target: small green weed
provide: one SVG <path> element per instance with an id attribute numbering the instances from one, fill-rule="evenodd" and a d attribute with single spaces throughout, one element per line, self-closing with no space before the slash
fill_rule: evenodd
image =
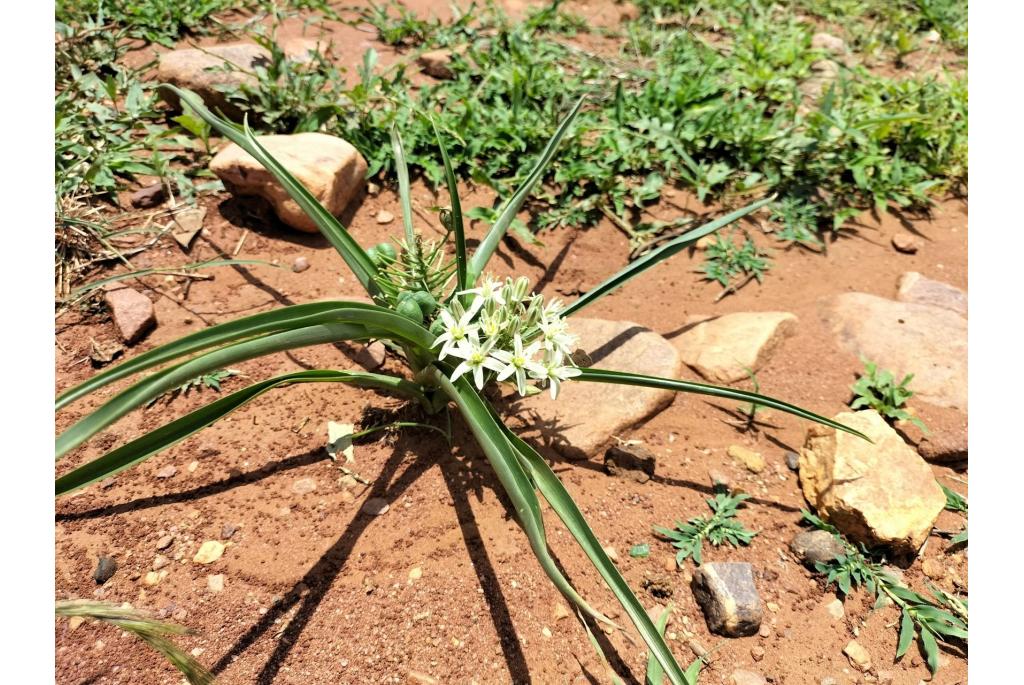
<path id="1" fill-rule="evenodd" d="M 894 602 L 901 611 L 901 616 L 896 659 L 900 659 L 907 651 L 916 636 L 930 671 L 934 674 L 938 669 L 938 642 L 967 642 L 968 636 L 966 601 L 933 591 L 937 600 L 912 591 L 901 584 L 878 563 L 844 539 L 836 528 L 807 511 L 803 511 L 803 519 L 818 528 L 832 533 L 845 547 L 847 553 L 830 562 L 816 564 L 817 571 L 826 575 L 826 583 L 835 583 L 844 596 L 850 594 L 855 588 L 862 587 L 876 596 L 875 608 Z M 952 608 L 951 612 L 942 607 Z"/>
<path id="2" fill-rule="evenodd" d="M 861 375 L 851 388 L 855 395 L 850 405 L 852 409 L 871 408 L 890 420 L 910 421 L 922 430 L 927 431 L 925 424 L 918 418 L 903 408 L 907 400 L 915 394 L 907 386 L 913 378 L 913 374 L 908 374 L 898 384 L 890 371 L 878 368 L 876 364 L 863 358 L 865 373 Z"/>
<path id="3" fill-rule="evenodd" d="M 181 395 L 187 396 L 193 389 L 200 391 L 205 388 L 220 392 L 221 388 L 221 382 L 231 377 L 243 375 L 235 369 L 222 369 L 202 374 L 186 381 L 177 387 L 160 397 L 155 398 L 146 406 L 150 406 L 163 397 L 169 402 Z"/>
<path id="4" fill-rule="evenodd" d="M 968 502 L 963 496 L 940 483 L 939 484 L 946 497 L 945 509 L 951 511 L 963 513 L 966 517 L 968 513 Z M 968 524 L 965 522 L 963 529 L 951 538 L 950 543 L 951 547 L 968 544 Z"/>
<path id="5" fill-rule="evenodd" d="M 763 279 L 765 272 L 770 269 L 770 263 L 764 254 L 748 236 L 741 245 L 737 245 L 733 240 L 719 235 L 705 250 L 705 261 L 702 268 L 706 280 L 718 281 L 724 288 L 732 285 L 735 278 L 755 279 L 760 283 Z"/>
<path id="6" fill-rule="evenodd" d="M 719 493 L 712 499 L 706 500 L 713 513 L 711 517 L 701 516 L 692 518 L 685 524 L 677 522 L 674 530 L 656 526 L 652 527 L 655 532 L 673 541 L 673 546 L 679 550 L 676 555 L 676 563 L 681 567 L 685 558 L 692 557 L 696 564 L 702 564 L 702 547 L 705 539 L 716 547 L 726 542 L 735 547 L 748 544 L 758 533 L 748 530 L 735 518 L 738 508 L 750 496 L 745 494 L 731 495 Z"/>

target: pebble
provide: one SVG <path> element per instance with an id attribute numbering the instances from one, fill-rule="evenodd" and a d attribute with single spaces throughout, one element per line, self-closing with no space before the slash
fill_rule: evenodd
<path id="1" fill-rule="evenodd" d="M 755 584 L 752 564 L 744 562 L 713 562 L 703 564 L 694 571 L 691 586 L 694 597 L 703 611 L 708 628 L 713 632 L 728 637 L 740 637 L 758 634 L 762 619 L 762 602 Z"/>
<path id="2" fill-rule="evenodd" d="M 408 577 L 410 581 L 419 580 L 422 576 L 423 573 L 422 568 L 417 566 L 413 568 L 409 571 Z"/>
<path id="3" fill-rule="evenodd" d="M 202 543 L 201 547 L 196 554 L 193 560 L 196 563 L 207 565 L 215 562 L 221 558 L 225 549 L 224 543 L 213 540 L 209 540 Z"/>
<path id="4" fill-rule="evenodd" d="M 299 273 L 303 272 L 308 269 L 309 269 L 310 265 L 308 259 L 304 256 L 299 256 L 293 261 L 292 268 L 293 273 Z"/>
<path id="5" fill-rule="evenodd" d="M 663 569 L 667 572 L 672 572 L 676 571 L 678 566 L 676 561 L 674 557 L 665 557 L 662 564 Z"/>
<path id="6" fill-rule="evenodd" d="M 168 534 L 163 536 L 157 541 L 156 546 L 156 550 L 164 550 L 168 548 L 174 541 L 174 537 Z"/>
<path id="7" fill-rule="evenodd" d="M 294 482 L 291 487 L 292 492 L 300 495 L 312 493 L 318 488 L 315 479 L 309 478 L 301 478 Z"/>
<path id="8" fill-rule="evenodd" d="M 107 556 L 99 556 L 96 568 L 94 572 L 93 577 L 96 583 L 101 585 L 111 578 L 118 568 L 117 562 L 111 557 Z"/>
<path id="9" fill-rule="evenodd" d="M 392 222 L 395 218 L 394 214 L 386 210 L 381 209 L 377 214 L 375 218 L 378 224 L 387 224 Z"/>
<path id="10" fill-rule="evenodd" d="M 156 206 L 163 202 L 165 198 L 165 189 L 162 183 L 159 182 L 135 191 L 130 195 L 130 201 L 133 207 L 140 208 L 151 208 Z"/>
<path id="11" fill-rule="evenodd" d="M 386 357 L 386 346 L 378 340 L 359 349 L 353 357 L 354 361 L 367 370 L 375 370 L 384 364 Z"/>
<path id="12" fill-rule="evenodd" d="M 761 454 L 748 448 L 738 445 L 731 445 L 727 450 L 728 456 L 741 462 L 745 468 L 753 473 L 761 473 L 765 467 L 765 460 Z"/>
<path id="13" fill-rule="evenodd" d="M 795 472 L 798 471 L 799 465 L 799 456 L 796 452 L 792 451 L 786 451 L 785 456 L 786 465 L 790 470 Z"/>
<path id="14" fill-rule="evenodd" d="M 69 620 L 68 625 L 69 631 L 72 632 L 76 630 L 81 626 L 85 619 L 81 616 L 72 616 Z"/>
<path id="15" fill-rule="evenodd" d="M 868 671 L 871 667 L 871 659 L 869 654 L 866 649 L 855 640 L 851 640 L 842 651 L 850 660 L 852 664 L 864 672 Z"/>
<path id="16" fill-rule="evenodd" d="M 215 593 L 219 593 L 223 591 L 225 586 L 225 575 L 223 574 L 207 575 L 207 587 L 210 592 Z"/>
<path id="17" fill-rule="evenodd" d="M 942 578 L 945 576 L 945 568 L 941 563 L 934 559 L 925 559 L 921 566 L 923 574 L 934 581 Z"/>
<path id="18" fill-rule="evenodd" d="M 766 606 L 771 613 L 777 613 L 780 609 L 779 604 L 772 602 L 766 602 Z"/>
<path id="19" fill-rule="evenodd" d="M 370 498 L 362 505 L 361 510 L 364 513 L 375 516 L 379 516 L 385 514 L 389 511 L 390 506 L 386 500 L 382 498 Z"/>
<path id="20" fill-rule="evenodd" d="M 768 685 L 768 681 L 759 673 L 752 671 L 738 669 L 740 670 L 733 671 L 728 680 L 729 685 Z"/>
<path id="21" fill-rule="evenodd" d="M 557 602 L 554 606 L 552 612 L 553 619 L 557 621 L 562 620 L 571 616 L 571 615 L 567 607 L 561 602 Z"/>
<path id="22" fill-rule="evenodd" d="M 894 235 L 891 240 L 893 247 L 899 252 L 907 254 L 914 254 L 920 249 L 921 245 L 920 240 L 912 234 L 901 232 Z"/>
<path id="23" fill-rule="evenodd" d="M 226 523 L 222 525 L 221 534 L 222 539 L 229 539 L 237 532 L 238 528 L 236 525 L 230 523 Z"/>
<path id="24" fill-rule="evenodd" d="M 756 662 L 760 662 L 764 658 L 766 653 L 763 648 L 759 646 L 756 646 L 751 649 L 751 655 L 752 659 Z"/>
<path id="25" fill-rule="evenodd" d="M 543 636 L 547 638 L 551 638 L 552 634 L 551 630 L 547 627 L 543 627 L 541 632 Z"/>
<path id="26" fill-rule="evenodd" d="M 156 478 L 163 479 L 167 479 L 173 477 L 177 473 L 177 469 L 174 465 L 169 465 L 162 468 L 155 474 Z"/>
<path id="27" fill-rule="evenodd" d="M 168 570 L 162 570 L 160 571 L 151 571 L 146 574 L 143 579 L 143 583 L 147 586 L 155 586 L 168 576 Z"/>
<path id="28" fill-rule="evenodd" d="M 843 603 L 840 599 L 836 598 L 824 606 L 828 614 L 836 621 L 843 619 L 845 615 L 845 611 Z"/>
<path id="29" fill-rule="evenodd" d="M 189 467 L 188 465 L 187 469 L 190 474 L 195 473 L 199 466 L 199 462 L 194 460 L 195 461 L 190 462 Z"/>
<path id="30" fill-rule="evenodd" d="M 768 624 L 762 624 L 759 630 L 759 636 L 763 638 L 768 638 L 771 634 L 771 629 Z"/>
<path id="31" fill-rule="evenodd" d="M 152 570 L 157 571 L 166 566 L 170 564 L 170 559 L 162 554 L 158 554 L 155 558 L 152 565 Z"/>
<path id="32" fill-rule="evenodd" d="M 845 552 L 845 548 L 832 534 L 827 531 L 815 529 L 798 533 L 792 540 L 789 548 L 806 567 L 814 569 L 816 563 L 832 561 Z"/>
<path id="33" fill-rule="evenodd" d="M 617 553 L 615 548 L 611 546 L 607 546 L 603 548 L 605 552 L 611 561 L 616 562 L 619 560 Z"/>

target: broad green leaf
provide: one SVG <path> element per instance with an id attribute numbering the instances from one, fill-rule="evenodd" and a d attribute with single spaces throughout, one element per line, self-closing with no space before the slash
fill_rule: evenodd
<path id="1" fill-rule="evenodd" d="M 769 407 L 849 433 L 870 441 L 866 435 L 844 425 L 791 404 L 756 393 L 735 389 L 681 380 L 676 380 L 630 373 L 591 368 L 580 368 L 580 374 L 571 380 L 578 381 L 618 384 L 662 389 L 706 395 L 725 399 L 752 402 Z"/>
<path id="2" fill-rule="evenodd" d="M 140 463 L 149 457 L 177 443 L 243 406 L 268 390 L 294 384 L 316 382 L 345 382 L 361 387 L 390 390 L 414 398 L 427 405 L 427 400 L 417 385 L 403 379 L 371 373 L 327 370 L 311 370 L 286 374 L 265 380 L 221 398 L 117 448 L 57 479 L 55 485 L 55 495 L 60 496 L 104 479 Z"/>
<path id="3" fill-rule="evenodd" d="M 437 143 L 443 160 L 445 175 L 451 206 L 451 220 L 455 241 L 455 256 L 457 268 L 457 292 L 467 289 L 467 278 L 468 262 L 465 238 L 465 231 L 460 199 L 458 193 L 457 181 L 453 170 L 447 150 L 435 121 L 431 119 Z"/>
<path id="4" fill-rule="evenodd" d="M 647 254 L 633 262 L 617 273 L 602 282 L 570 304 L 563 312 L 563 316 L 569 316 L 618 288 L 648 269 L 694 244 L 701 238 L 753 212 L 775 200 L 775 195 L 762 199 L 686 233 Z"/>
<path id="5" fill-rule="evenodd" d="M 934 675 L 937 671 L 939 666 L 938 661 L 938 648 L 935 638 L 929 630 L 922 628 L 920 631 L 920 641 L 922 650 L 925 656 L 929 671 Z"/>
<path id="6" fill-rule="evenodd" d="M 547 463 L 533 448 L 504 426 L 505 436 L 521 458 L 538 488 L 592 562 L 618 600 L 643 639 L 664 669 L 673 685 L 686 685 L 685 676 L 664 640 L 658 633 L 650 618 L 606 553 L 568 492 Z"/>
<path id="7" fill-rule="evenodd" d="M 475 391 L 466 377 L 459 378 L 454 384 L 441 371 L 435 371 L 435 379 L 447 396 L 455 402 L 513 504 L 518 519 L 542 568 L 559 590 L 571 601 L 589 615 L 600 621 L 613 625 L 612 621 L 592 608 L 578 593 L 561 573 L 551 556 L 547 544 L 541 509 L 532 484 L 516 456 L 516 451 L 505 437 L 507 429 L 495 419 L 488 405 Z"/>
<path id="8" fill-rule="evenodd" d="M 901 617 L 901 622 L 897 650 L 895 657 L 897 660 L 904 655 L 907 651 L 914 638 L 915 632 L 914 624 L 912 619 L 908 612 L 904 610 Z"/>
<path id="9" fill-rule="evenodd" d="M 222 135 L 238 145 L 272 173 L 292 198 L 315 224 L 334 247 L 371 297 L 379 298 L 380 292 L 375 280 L 377 269 L 366 253 L 335 217 L 323 207 L 309 191 L 282 165 L 267 152 L 245 124 L 241 132 L 236 125 L 215 115 L 206 108 L 201 98 L 194 93 L 168 84 L 161 86 L 172 92 Z"/>
<path id="10" fill-rule="evenodd" d="M 535 185 L 539 182 L 552 158 L 558 145 L 579 113 L 585 98 L 580 98 L 562 121 L 545 147 L 529 175 L 505 205 L 497 219 L 471 258 L 468 279 L 469 284 L 475 284 L 519 211 Z"/>

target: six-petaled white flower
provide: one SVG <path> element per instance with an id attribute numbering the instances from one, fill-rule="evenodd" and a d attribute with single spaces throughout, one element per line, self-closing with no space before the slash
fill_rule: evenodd
<path id="1" fill-rule="evenodd" d="M 565 380 L 582 374 L 580 370 L 572 366 L 565 366 L 562 364 L 563 358 L 561 351 L 557 351 L 548 354 L 543 366 L 543 375 L 539 379 L 547 380 L 549 384 L 552 399 L 556 399 L 560 388 L 560 383 Z"/>
<path id="2" fill-rule="evenodd" d="M 495 340 L 490 339 L 483 342 L 479 340 L 476 329 L 471 334 L 467 336 L 461 345 L 451 351 L 451 355 L 464 359 L 454 370 L 451 377 L 453 382 L 466 373 L 472 372 L 474 382 L 478 389 L 483 389 L 484 383 L 484 369 L 500 372 L 504 368 L 500 361 L 489 356 Z"/>
<path id="3" fill-rule="evenodd" d="M 490 301 L 502 306 L 506 304 L 504 292 L 504 285 L 500 282 L 488 276 L 487 276 L 479 287 L 459 292 L 458 295 L 473 294 L 478 297 L 474 300 L 482 305 Z"/>
<path id="4" fill-rule="evenodd" d="M 535 341 L 524 349 L 520 334 L 515 334 L 514 339 L 514 347 L 513 351 L 503 350 L 493 350 L 490 355 L 505 365 L 498 373 L 497 380 L 502 381 L 508 378 L 514 374 L 517 390 L 522 395 L 526 395 L 526 374 L 529 370 L 532 377 L 546 377 L 546 370 L 544 366 L 532 359 L 541 347 L 540 341 Z"/>
<path id="5" fill-rule="evenodd" d="M 443 359 L 464 343 L 470 334 L 477 330 L 479 325 L 471 323 L 483 302 L 478 299 L 473 302 L 468 311 L 464 311 L 462 306 L 457 300 L 453 301 L 451 311 L 444 308 L 440 308 L 440 314 L 443 324 L 443 334 L 437 337 L 432 346 L 442 345 L 438 358 Z"/>

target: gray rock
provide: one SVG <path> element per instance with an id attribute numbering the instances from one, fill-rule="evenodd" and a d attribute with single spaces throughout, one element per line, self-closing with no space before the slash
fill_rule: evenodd
<path id="1" fill-rule="evenodd" d="M 222 539 L 229 539 L 237 532 L 238 528 L 236 525 L 230 523 L 226 523 L 222 525 L 221 536 Z"/>
<path id="2" fill-rule="evenodd" d="M 135 191 L 130 195 L 130 202 L 134 208 L 151 208 L 156 206 L 164 201 L 166 192 L 163 183 L 158 182 Z"/>
<path id="3" fill-rule="evenodd" d="M 710 631 L 728 637 L 738 637 L 754 635 L 758 632 L 762 618 L 762 602 L 755 585 L 752 565 L 745 562 L 713 562 L 703 564 L 694 571 L 691 586 L 695 599 L 701 608 Z"/>
<path id="4" fill-rule="evenodd" d="M 864 293 L 846 293 L 823 301 L 821 315 L 841 345 L 853 354 L 867 358 L 901 378 L 907 374 L 915 374 L 910 387 L 920 399 L 942 407 L 955 407 L 967 411 L 967 320 L 953 311 L 935 306 L 895 301 Z"/>
<path id="5" fill-rule="evenodd" d="M 384 498 L 370 498 L 362 505 L 361 510 L 364 513 L 374 516 L 379 516 L 388 512 L 390 508 L 389 504 Z"/>
<path id="6" fill-rule="evenodd" d="M 157 541 L 156 548 L 158 550 L 166 550 L 172 544 L 174 540 L 173 536 L 168 534 L 163 536 Z"/>
<path id="7" fill-rule="evenodd" d="M 670 391 L 569 380 L 563 384 L 557 401 L 552 401 L 549 392 L 517 400 L 513 408 L 521 418 L 525 435 L 553 448 L 569 460 L 578 460 L 596 456 L 611 438 L 642 423 L 672 403 L 675 395 Z M 579 347 L 587 351 L 597 366 L 621 371 L 675 378 L 680 377 L 681 359 L 674 346 L 657 333 L 632 322 L 573 318 L 570 322 L 570 332 L 580 337 Z"/>
<path id="8" fill-rule="evenodd" d="M 787 451 L 785 454 L 785 459 L 787 467 L 792 471 L 797 471 L 799 466 L 799 456 L 797 452 L 791 451 Z"/>
<path id="9" fill-rule="evenodd" d="M 229 102 L 222 89 L 245 84 L 256 84 L 257 78 L 252 72 L 255 67 L 270 65 L 270 53 L 256 44 L 245 43 L 241 44 L 218 45 L 200 49 L 189 48 L 174 50 L 160 54 L 156 80 L 194 91 L 212 109 L 221 109 L 229 118 L 237 120 L 241 114 L 237 106 Z M 163 90 L 160 95 L 173 107 L 179 107 L 178 97 Z M 230 64 L 235 65 L 245 71 L 224 69 Z"/>
<path id="10" fill-rule="evenodd" d="M 790 549 L 808 568 L 814 569 L 816 563 L 832 561 L 845 552 L 843 545 L 829 532 L 822 530 L 809 530 L 797 534 L 790 543 Z"/>
<path id="11" fill-rule="evenodd" d="M 629 480 L 633 480 L 639 483 L 645 483 L 655 474 L 656 456 L 644 447 L 637 445 L 629 445 L 621 446 L 615 445 L 606 450 L 604 462 L 606 472 L 610 475 Z"/>
<path id="12" fill-rule="evenodd" d="M 384 364 L 386 357 L 386 347 L 381 341 L 376 341 L 360 348 L 354 355 L 354 361 L 365 369 L 371 371 L 376 369 Z"/>
<path id="13" fill-rule="evenodd" d="M 917 272 L 905 272 L 899 280 L 898 285 L 897 301 L 935 306 L 950 310 L 966 317 L 968 313 L 968 301 L 967 294 L 962 290 L 946 283 L 930 279 Z"/>
<path id="14" fill-rule="evenodd" d="M 167 465 L 156 472 L 155 477 L 161 479 L 168 479 L 174 476 L 177 472 L 177 468 L 172 465 Z"/>
<path id="15" fill-rule="evenodd" d="M 119 333 L 126 344 L 133 344 L 141 340 L 157 324 L 153 303 L 145 295 L 127 287 L 115 287 L 106 292 L 105 299 Z"/>
<path id="16" fill-rule="evenodd" d="M 117 563 L 112 557 L 106 556 L 100 556 L 95 570 L 93 576 L 96 583 L 101 585 L 108 581 L 115 573 L 118 567 Z"/>

